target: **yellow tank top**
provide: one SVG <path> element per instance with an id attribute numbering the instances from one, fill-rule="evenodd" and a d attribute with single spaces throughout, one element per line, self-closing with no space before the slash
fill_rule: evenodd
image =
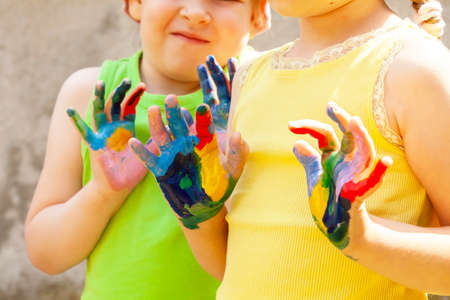
<path id="1" fill-rule="evenodd" d="M 399 135 L 389 128 L 384 110 L 384 78 L 390 63 L 400 48 L 405 34 L 425 34 L 409 22 L 405 21 L 392 27 L 385 27 L 353 38 L 318 53 L 308 62 L 283 56 L 291 45 L 284 46 L 259 58 L 238 74 L 243 82 L 232 123 L 235 130 L 240 131 L 251 148 L 246 166 L 230 201 L 228 218 L 229 228 L 227 258 L 225 275 L 217 294 L 217 300 L 288 299 L 384 299 L 426 299 L 426 295 L 422 292 L 409 289 L 371 271 L 346 257 L 330 243 L 314 224 L 309 207 L 305 172 L 292 153 L 294 142 L 301 137 L 315 145 L 314 140 L 292 134 L 288 129 L 288 120 L 313 119 L 332 124 L 326 113 L 326 105 L 331 99 L 353 115 L 360 116 L 373 140 L 378 156 L 390 155 L 395 163 L 388 171 L 382 186 L 366 200 L 367 209 L 373 215 L 421 226 L 430 226 L 433 215 L 432 207 L 423 188 L 408 166 Z M 334 126 L 336 132 L 340 132 L 338 127 Z"/>

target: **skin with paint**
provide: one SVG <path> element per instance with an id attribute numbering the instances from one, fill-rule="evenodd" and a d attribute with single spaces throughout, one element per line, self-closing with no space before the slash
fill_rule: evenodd
<path id="1" fill-rule="evenodd" d="M 229 75 L 227 79 L 222 69 L 214 57 L 215 56 L 209 56 L 206 62 L 206 66 L 202 64 L 198 68 L 198 74 L 203 94 L 204 103 L 208 105 L 211 109 L 215 128 L 215 131 L 219 144 L 222 153 L 225 153 L 226 147 L 226 134 L 231 101 L 231 88 L 236 70 L 236 62 L 233 58 L 228 61 L 228 65 Z M 214 85 L 211 81 L 210 76 L 214 80 Z M 217 93 L 214 92 L 213 86 L 215 86 Z M 210 75 L 208 77 L 208 69 Z"/>
<path id="2" fill-rule="evenodd" d="M 369 215 L 364 208 L 362 193 L 378 180 L 367 183 L 364 188 L 349 185 L 346 193 L 334 196 L 334 204 L 329 206 L 333 208 L 329 213 L 331 222 L 321 225 L 324 232 L 328 233 L 328 228 L 344 228 L 345 217 L 338 218 L 338 212 L 346 211 L 347 203 L 339 198 L 355 199 L 347 213 L 351 216 L 352 224 L 342 238 L 337 238 L 335 244 L 345 245 L 343 253 L 356 259 L 362 265 L 396 282 L 413 289 L 428 291 L 435 294 L 450 294 L 450 200 L 447 186 L 442 182 L 450 182 L 450 156 L 443 154 L 450 152 L 450 127 L 448 123 L 450 96 L 449 85 L 450 55 L 448 50 L 439 40 L 425 39 L 416 35 L 406 36 L 402 49 L 391 64 L 385 78 L 384 98 L 387 120 L 390 126 L 403 140 L 405 154 L 412 171 L 423 185 L 439 219 L 441 227 L 431 228 L 410 225 Z M 316 52 L 354 37 L 400 21 L 399 17 L 391 10 L 383 0 L 340 0 L 334 1 L 318 0 L 293 1 L 281 0 L 270 0 L 271 5 L 280 15 L 298 18 L 301 34 L 284 56 L 299 59 L 310 59 Z M 227 235 L 227 224 L 223 222 L 224 212 L 204 228 L 205 234 L 188 240 L 200 264 L 210 273 L 221 279 L 225 271 L 225 259 Z M 326 191 L 319 207 L 314 213 L 321 223 L 323 218 L 330 193 Z M 311 195 L 315 190 L 315 181 L 322 177 L 312 175 L 320 173 L 310 171 Z M 233 93 L 230 112 L 232 118 L 239 92 L 235 89 Z M 339 165 L 331 156 L 325 164 L 328 172 Z M 214 236 L 220 236 L 222 248 L 208 241 Z M 310 160 L 311 168 L 323 168 L 322 161 Z M 373 179 L 380 177 L 383 170 L 373 172 Z M 211 252 L 215 251 L 216 259 L 206 259 Z M 335 176 L 332 180 L 345 182 L 344 177 Z M 345 155 L 347 145 L 343 145 L 340 156 Z M 389 160 L 381 160 L 382 164 L 389 165 Z M 305 149 L 304 156 L 312 156 Z M 357 183 L 362 178 L 351 178 Z"/>
<path id="3" fill-rule="evenodd" d="M 104 93 L 105 88 L 103 82 L 99 82 L 96 87 L 93 105 L 93 116 L 97 132 L 95 132 L 85 123 L 76 110 L 68 108 L 67 112 L 90 149 L 91 157 L 97 161 L 104 174 L 110 188 L 117 190 L 127 189 L 131 191 L 134 187 L 145 176 L 146 171 L 132 153 L 128 145 L 128 140 L 135 135 L 134 125 L 135 115 L 135 109 L 141 97 L 145 90 L 145 84 L 139 84 L 125 100 L 125 95 L 131 86 L 131 82 L 127 79 L 113 92 L 105 106 Z M 149 147 L 150 143 L 145 146 Z"/>
<path id="4" fill-rule="evenodd" d="M 330 103 L 327 110 L 329 117 L 338 124 L 343 133 L 343 137 L 340 146 L 333 128 L 326 124 L 312 120 L 305 120 L 290 122 L 289 129 L 295 134 L 309 134 L 318 140 L 319 147 L 322 153 L 320 154 L 312 147 L 304 141 L 297 142 L 293 151 L 299 161 L 305 169 L 307 176 L 310 208 L 315 222 L 319 229 L 324 233 L 331 243 L 341 250 L 345 249 L 353 240 L 359 238 L 350 236 L 356 230 L 351 230 L 352 222 L 351 215 L 353 211 L 361 209 L 365 195 L 380 182 L 388 166 L 392 164 L 392 160 L 388 157 L 379 160 L 368 176 L 364 178 L 360 178 L 371 166 L 375 156 L 375 152 L 372 140 L 363 126 L 359 118 L 351 116 L 336 104 Z"/>
<path id="5" fill-rule="evenodd" d="M 99 149 L 91 152 L 91 163 L 93 179 L 86 185 L 82 185 L 83 163 L 80 153 L 83 137 L 67 116 L 67 108 L 72 107 L 71 115 L 78 120 L 75 111 L 84 117 L 100 74 L 100 66 L 77 71 L 66 80 L 58 96 L 52 117 L 48 138 L 46 157 L 41 175 L 32 200 L 25 224 L 25 239 L 30 260 L 34 266 L 48 274 L 57 274 L 67 270 L 83 261 L 95 247 L 109 221 L 121 207 L 141 175 L 140 171 L 131 173 L 124 171 L 125 166 L 122 162 L 131 158 L 126 147 L 120 152 L 124 140 L 131 136 L 133 131 L 126 120 L 109 120 L 91 133 L 77 120 L 77 125 L 92 147 Z M 205 61 L 208 55 L 213 54 L 217 57 L 220 65 L 225 65 L 228 58 L 239 55 L 251 37 L 269 27 L 269 17 L 265 0 L 222 1 L 210 0 L 183 0 L 177 1 L 155 0 L 124 0 L 124 12 L 134 21 L 139 24 L 143 53 L 139 66 L 141 78 L 151 93 L 185 95 L 197 90 L 201 87 L 196 72 L 197 66 Z M 146 168 L 138 161 L 139 166 L 145 174 Z M 117 104 L 111 114 L 117 116 Z M 110 146 L 101 148 L 105 144 Z"/>
<path id="6" fill-rule="evenodd" d="M 147 149 L 136 139 L 131 139 L 130 144 L 133 150 L 144 164 L 155 176 L 168 202 L 185 227 L 189 229 L 198 229 L 198 224 L 210 219 L 218 214 L 234 188 L 245 161 L 246 149 L 245 144 L 233 140 L 230 144 L 230 150 L 226 153 L 225 147 L 219 149 L 220 140 L 224 141 L 230 103 L 231 88 L 230 81 L 212 56 L 207 59 L 207 68 L 203 65 L 199 66 L 198 70 L 205 103 L 197 108 L 195 125 L 188 111 L 181 111 L 175 96 L 168 96 L 166 100 L 166 117 L 170 133 L 162 122 L 159 106 L 149 107 L 149 126 L 154 140 L 159 147 L 159 151 L 153 153 Z M 218 100 L 214 95 L 211 81 L 207 72 L 208 68 L 217 89 Z M 229 63 L 230 76 L 232 80 L 236 67 L 231 59 Z M 224 157 L 223 167 L 220 158 L 222 153 Z M 220 138 L 216 133 L 215 127 L 221 133 Z M 210 104 L 212 108 L 212 114 L 210 108 Z"/>
<path id="7" fill-rule="evenodd" d="M 368 213 L 363 203 L 364 195 L 379 180 L 390 159 L 383 159 L 376 164 L 371 176 L 359 178 L 358 168 L 351 167 L 350 158 L 341 160 L 349 149 L 360 147 L 353 145 L 346 133 L 339 152 L 327 155 L 327 141 L 333 141 L 333 149 L 338 150 L 336 138 L 319 141 L 319 146 L 325 154 L 318 162 L 316 152 L 300 141 L 295 147 L 298 157 L 303 163 L 308 173 L 308 183 L 311 195 L 312 212 L 318 225 L 334 245 L 341 249 L 344 254 L 355 259 L 363 266 L 407 287 L 436 294 L 450 294 L 450 201 L 448 189 L 442 182 L 450 182 L 450 156 L 441 154 L 450 151 L 450 127 L 448 121 L 450 102 L 449 80 L 450 56 L 448 49 L 438 40 L 425 39 L 418 35 L 406 36 L 400 52 L 393 60 L 385 77 L 384 98 L 387 120 L 390 126 L 403 140 L 404 152 L 411 170 L 424 187 L 437 215 L 441 227 L 428 228 L 406 224 L 373 216 Z M 386 24 L 398 22 L 399 18 L 383 0 L 301 1 L 272 0 L 271 5 L 280 14 L 298 17 L 302 34 L 285 56 L 308 59 L 317 51 L 346 40 L 350 37 L 374 30 Z M 315 134 L 314 130 L 303 129 L 301 133 Z M 349 130 L 358 128 L 353 120 Z M 337 190 L 330 193 L 329 187 Z M 348 181 L 353 172 L 355 177 Z"/>

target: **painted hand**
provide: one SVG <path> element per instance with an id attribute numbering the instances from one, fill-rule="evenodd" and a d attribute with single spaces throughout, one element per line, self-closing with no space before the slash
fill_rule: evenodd
<path id="1" fill-rule="evenodd" d="M 220 149 L 225 154 L 226 142 L 226 133 L 231 101 L 231 91 L 232 83 L 236 70 L 237 61 L 231 57 L 228 62 L 228 78 L 213 56 L 209 56 L 206 62 L 206 65 L 199 65 L 198 70 L 198 75 L 203 93 L 203 102 L 210 107 L 215 128 L 216 134 Z M 211 77 L 215 86 L 215 90 L 210 78 Z M 210 75 L 208 77 L 208 70 Z"/>
<path id="2" fill-rule="evenodd" d="M 160 108 L 156 106 L 149 108 L 149 125 L 152 138 L 159 147 L 158 151 L 149 151 L 136 138 L 129 141 L 130 146 L 147 168 L 153 172 L 167 200 L 186 228 L 193 229 L 198 228 L 198 224 L 211 218 L 219 212 L 233 189 L 240 174 L 247 152 L 246 144 L 242 142 L 239 133 L 231 137 L 229 145 L 230 150 L 227 156 L 230 163 L 235 165 L 234 172 L 230 174 L 223 168 L 219 158 L 219 152 L 210 110 L 208 106 L 204 104 L 197 108 L 195 125 L 188 111 L 181 111 L 176 96 L 167 96 L 166 101 L 166 117 L 168 125 L 168 129 L 163 125 Z"/>
<path id="3" fill-rule="evenodd" d="M 338 124 L 343 134 L 343 138 L 340 144 L 332 127 L 326 124 L 312 120 L 305 120 L 289 122 L 289 128 L 293 133 L 302 134 L 309 134 L 318 140 L 322 156 L 310 145 L 304 141 L 297 141 L 294 147 L 294 154 L 306 170 L 310 208 L 315 222 L 318 227 L 335 246 L 341 250 L 345 249 L 352 241 L 357 239 L 361 232 L 361 228 L 355 228 L 360 224 L 358 215 L 366 212 L 363 203 L 365 197 L 381 180 L 387 169 L 392 163 L 392 158 L 383 156 L 372 169 L 372 164 L 375 157 L 375 152 L 372 140 L 358 117 L 352 117 L 334 103 L 330 102 L 327 109 L 329 117 Z"/>
<path id="4" fill-rule="evenodd" d="M 104 83 L 100 81 L 97 84 L 95 90 L 95 98 L 93 102 L 93 118 L 96 130 L 95 131 L 89 127 L 75 110 L 68 108 L 67 113 L 72 120 L 90 149 L 94 178 L 109 186 L 113 190 L 117 191 L 127 188 L 131 191 L 134 187 L 145 175 L 147 171 L 131 151 L 128 145 L 128 140 L 135 135 L 135 129 L 134 125 L 135 115 L 135 108 L 145 90 L 145 86 L 142 82 L 124 100 L 126 93 L 130 88 L 131 84 L 130 80 L 125 79 L 112 94 L 105 105 L 104 97 L 105 89 Z M 100 172 L 96 171 L 94 164 L 98 164 L 100 168 Z"/>

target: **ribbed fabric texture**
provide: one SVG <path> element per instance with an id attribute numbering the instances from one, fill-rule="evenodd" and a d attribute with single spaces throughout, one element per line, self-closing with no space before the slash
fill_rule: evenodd
<path id="1" fill-rule="evenodd" d="M 326 115 L 326 104 L 332 99 L 352 115 L 360 116 L 373 139 L 378 156 L 391 155 L 395 164 L 388 170 L 383 185 L 365 201 L 370 214 L 411 224 L 426 226 L 432 222 L 432 208 L 422 187 L 409 168 L 403 151 L 386 140 L 376 125 L 373 114 L 374 87 L 384 63 L 407 31 L 416 30 L 405 24 L 392 31 L 382 32 L 360 46 L 337 58 L 302 69 L 273 68 L 273 54 L 286 48 L 267 54 L 253 63 L 243 84 L 232 124 L 235 130 L 240 131 L 250 147 L 250 154 L 242 176 L 230 201 L 228 250 L 225 276 L 217 295 L 217 300 L 310 299 L 324 300 L 337 299 L 396 299 L 427 299 L 424 293 L 406 288 L 365 268 L 341 254 L 315 226 L 309 209 L 306 178 L 304 170 L 291 151 L 296 139 L 304 139 L 314 145 L 315 141 L 310 137 L 293 135 L 288 129 L 288 120 L 313 119 L 332 124 L 336 132 L 340 133 L 339 129 Z"/>
<path id="2" fill-rule="evenodd" d="M 81 300 L 99 300 L 174 299 L 210 300 L 215 298 L 216 291 L 219 283 L 202 269 L 196 261 L 175 217 L 163 195 L 153 175 L 149 173 L 136 187 L 116 214 L 110 221 L 95 248 L 88 258 L 84 291 Z M 117 87 L 124 78 L 130 78 L 134 87 L 140 82 L 139 63 L 142 53 L 140 51 L 131 57 L 116 61 L 107 61 L 103 64 L 100 77 L 105 83 L 107 96 Z M 164 96 L 145 93 L 136 109 L 136 137 L 145 143 L 149 137 L 147 110 L 150 105 L 159 105 L 164 113 Z M 202 103 L 202 93 L 199 91 L 192 94 L 179 97 L 180 104 L 193 114 L 197 105 Z M 83 181 L 85 185 L 92 177 L 88 150 L 83 143 L 82 153 L 84 168 Z M 91 125 L 91 104 L 84 119 Z"/>

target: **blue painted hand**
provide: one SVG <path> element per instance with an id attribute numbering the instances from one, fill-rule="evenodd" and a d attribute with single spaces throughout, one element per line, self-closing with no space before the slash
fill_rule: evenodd
<path id="1" fill-rule="evenodd" d="M 228 78 L 213 56 L 209 56 L 206 62 L 206 65 L 199 65 L 198 70 L 198 75 L 203 93 L 203 102 L 209 106 L 211 110 L 217 138 L 221 152 L 225 154 L 226 142 L 226 134 L 231 102 L 231 89 L 236 69 L 237 64 L 235 59 L 229 59 L 228 64 Z M 213 82 L 209 79 L 212 78 Z M 208 74 L 209 70 L 210 77 Z"/>
<path id="2" fill-rule="evenodd" d="M 99 164 L 102 173 L 106 179 L 98 180 L 99 175 L 93 177 L 98 181 L 106 181 L 110 188 L 114 190 L 120 190 L 127 188 L 130 190 L 144 177 L 147 172 L 142 166 L 132 153 L 128 146 L 128 140 L 135 135 L 135 129 L 134 125 L 135 115 L 135 109 L 142 95 L 145 91 L 145 85 L 142 83 L 137 85 L 135 89 L 125 98 L 126 93 L 131 87 L 131 81 L 125 78 L 122 82 L 111 95 L 105 105 L 104 99 L 105 87 L 102 81 L 98 82 L 95 89 L 95 98 L 93 102 L 93 119 L 95 127 L 95 131 L 89 127 L 75 110 L 68 108 L 67 113 L 80 133 L 82 137 L 89 147 L 92 159 L 91 162 L 95 162 Z"/>
<path id="3" fill-rule="evenodd" d="M 240 175 L 247 153 L 246 145 L 241 139 L 239 134 L 232 137 L 229 144 L 228 160 L 241 163 L 232 172 L 228 172 L 222 165 L 219 158 L 219 151 L 210 109 L 205 103 L 197 108 L 195 125 L 189 113 L 180 109 L 176 96 L 167 96 L 165 105 L 168 128 L 163 125 L 160 108 L 156 106 L 149 108 L 149 125 L 153 140 L 159 149 L 153 153 L 146 148 L 136 139 L 131 139 L 129 143 L 132 149 L 149 170 L 153 172 L 167 200 L 186 228 L 194 229 L 198 228 L 198 224 L 215 216 L 222 208 L 232 191 Z"/>

